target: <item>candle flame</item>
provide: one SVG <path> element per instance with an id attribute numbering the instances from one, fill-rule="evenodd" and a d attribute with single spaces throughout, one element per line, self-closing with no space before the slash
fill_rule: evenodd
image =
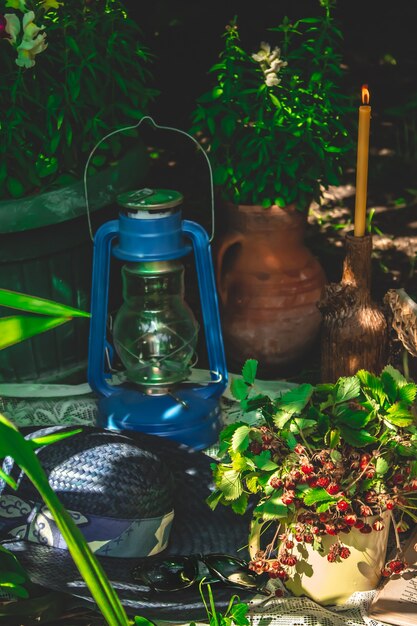
<path id="1" fill-rule="evenodd" d="M 366 84 L 362 86 L 362 104 L 367 105 L 369 105 L 370 101 L 370 93 L 367 85 Z"/>

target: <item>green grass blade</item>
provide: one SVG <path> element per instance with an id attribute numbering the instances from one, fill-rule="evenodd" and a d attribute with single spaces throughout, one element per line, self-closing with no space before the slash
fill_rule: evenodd
<path id="1" fill-rule="evenodd" d="M 65 317 L 49 317 L 27 316 L 11 316 L 9 317 L 0 318 L 0 350 L 16 344 L 25 340 L 54 328 L 71 320 L 71 318 Z"/>
<path id="2" fill-rule="evenodd" d="M 70 553 L 75 563 L 91 592 L 92 596 L 107 622 L 109 626 L 129 626 L 129 621 L 116 593 L 110 584 L 105 573 L 97 559 L 92 553 L 82 533 L 63 506 L 50 486 L 46 475 L 29 441 L 25 439 L 12 423 L 0 414 L 0 458 L 11 455 L 26 474 L 39 492 L 54 518 L 57 525 L 66 542 Z"/>
<path id="3" fill-rule="evenodd" d="M 23 294 L 9 290 L 0 289 L 0 306 L 8 307 L 28 312 L 51 316 L 70 317 L 90 317 L 90 313 L 65 305 L 52 301 L 34 296 Z"/>
<path id="4" fill-rule="evenodd" d="M 82 432 L 82 428 L 78 428 L 73 430 L 65 432 L 58 432 L 43 436 L 27 440 L 31 447 L 34 449 L 55 443 L 62 440 L 73 436 L 78 433 Z"/>

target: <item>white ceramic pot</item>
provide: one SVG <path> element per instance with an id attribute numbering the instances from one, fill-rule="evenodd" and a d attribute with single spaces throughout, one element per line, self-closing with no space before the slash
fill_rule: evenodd
<path id="1" fill-rule="evenodd" d="M 390 515 L 387 511 L 381 516 L 385 526 L 382 531 L 373 531 L 368 534 L 364 534 L 354 527 L 349 534 L 341 533 L 335 537 L 327 535 L 323 537 L 324 552 L 319 552 L 313 549 L 312 545 L 299 543 L 292 538 L 295 544 L 293 553 L 299 560 L 294 568 L 295 572 L 294 576 L 284 584 L 296 596 L 306 595 L 316 602 L 323 605 L 343 604 L 354 592 L 363 591 L 369 591 L 376 588 L 381 578 L 381 571 L 385 563 L 390 523 Z M 348 547 L 351 553 L 347 559 L 332 563 L 327 560 L 327 555 L 331 546 L 339 540 Z M 251 558 L 259 548 L 259 535 L 252 535 L 250 544 Z M 366 522 L 372 524 L 378 517 L 366 518 Z"/>

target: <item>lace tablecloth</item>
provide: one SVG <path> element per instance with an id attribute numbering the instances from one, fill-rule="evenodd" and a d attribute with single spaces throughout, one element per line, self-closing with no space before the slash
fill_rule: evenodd
<path id="1" fill-rule="evenodd" d="M 87 384 L 75 386 L 63 385 L 0 385 L 0 411 L 19 427 L 36 425 L 45 426 L 58 424 L 67 425 L 95 425 L 98 412 L 96 400 Z M 256 626 L 386 626 L 385 624 L 367 617 L 368 607 L 376 591 L 355 593 L 346 605 L 337 607 L 323 607 L 306 598 L 295 598 L 285 591 L 284 587 L 280 587 L 284 592 L 284 597 L 268 599 L 256 597 L 251 605 L 251 623 Z M 222 397 L 221 403 L 224 422 L 229 423 L 243 417 L 237 403 L 232 398 L 229 388 Z M 285 381 L 279 382 L 259 381 L 259 391 L 277 394 L 293 386 Z M 248 414 L 243 418 L 249 422 L 257 416 Z M 215 447 L 206 452 L 214 456 L 216 452 Z M 274 581 L 275 586 L 279 585 L 278 581 Z"/>

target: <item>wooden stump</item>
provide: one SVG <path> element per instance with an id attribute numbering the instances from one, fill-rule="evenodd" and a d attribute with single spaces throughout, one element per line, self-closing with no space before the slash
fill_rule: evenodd
<path id="1" fill-rule="evenodd" d="M 345 238 L 346 252 L 341 283 L 326 285 L 322 299 L 318 305 L 323 318 L 321 341 L 321 377 L 323 382 L 334 382 L 341 376 L 353 375 L 360 369 L 366 369 L 378 375 L 386 363 L 388 342 L 387 322 L 381 310 L 371 299 L 370 289 L 371 281 L 371 263 L 372 239 L 369 234 L 359 238 L 349 234 Z"/>

